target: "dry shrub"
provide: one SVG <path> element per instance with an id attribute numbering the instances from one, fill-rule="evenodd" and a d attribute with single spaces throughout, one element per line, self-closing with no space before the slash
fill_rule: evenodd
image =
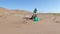
<path id="1" fill-rule="evenodd" d="M 2 17 L 4 14 L 5 13 L 0 13 L 0 17 Z"/>

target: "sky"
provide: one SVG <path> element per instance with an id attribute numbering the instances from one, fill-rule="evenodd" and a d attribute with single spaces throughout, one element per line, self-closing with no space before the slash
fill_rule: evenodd
<path id="1" fill-rule="evenodd" d="M 39 13 L 60 13 L 60 0 L 0 0 L 0 7 L 3 7 L 9 9 L 16 9 L 25 10 L 33 12 L 34 8 L 37 8 Z"/>

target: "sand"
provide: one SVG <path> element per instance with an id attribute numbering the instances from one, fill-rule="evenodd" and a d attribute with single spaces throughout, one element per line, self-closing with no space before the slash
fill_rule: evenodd
<path id="1" fill-rule="evenodd" d="M 9 14 L 9 15 L 5 15 L 0 17 L 0 34 L 60 34 L 60 22 L 59 22 L 60 19 L 59 18 L 60 18 L 60 16 L 57 16 L 57 17 L 55 15 L 50 15 L 50 14 L 48 15 L 48 14 L 40 14 L 37 16 L 42 19 L 39 22 L 35 22 L 31 20 L 26 20 L 26 19 L 24 19 L 25 16 L 24 16 L 24 14 L 22 14 L 23 15 L 23 17 L 20 16 L 16 16 L 15 14 Z M 29 16 L 30 14 L 27 13 Z M 21 15 L 21 14 L 20 15 Z M 55 18 L 56 17 L 56 18 Z"/>

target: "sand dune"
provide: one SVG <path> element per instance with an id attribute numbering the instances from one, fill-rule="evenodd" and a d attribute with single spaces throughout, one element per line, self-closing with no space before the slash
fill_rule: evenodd
<path id="1" fill-rule="evenodd" d="M 1 8 L 3 9 L 0 8 L 1 10 L 0 11 L 3 11 L 4 13 L 2 17 L 1 15 L 0 18 L 0 34 L 60 34 L 60 16 L 55 15 L 51 14 L 38 14 L 38 17 L 42 19 L 38 22 L 35 22 L 31 20 L 24 19 L 25 16 L 30 15 L 31 17 L 32 13 L 26 12 L 25 13 L 22 11 L 20 11 L 20 14 L 18 10 L 16 14 L 16 11 L 12 11 L 12 9 L 10 13 L 10 10 L 6 11 L 8 14 L 5 13 L 5 9 Z M 21 16 L 22 16 L 22 17 L 21 18 Z"/>

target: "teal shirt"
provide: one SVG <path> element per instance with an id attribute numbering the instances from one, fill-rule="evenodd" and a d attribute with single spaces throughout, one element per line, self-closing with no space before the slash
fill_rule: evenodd
<path id="1" fill-rule="evenodd" d="M 37 13 L 37 9 L 35 7 L 34 12 L 35 13 Z"/>

